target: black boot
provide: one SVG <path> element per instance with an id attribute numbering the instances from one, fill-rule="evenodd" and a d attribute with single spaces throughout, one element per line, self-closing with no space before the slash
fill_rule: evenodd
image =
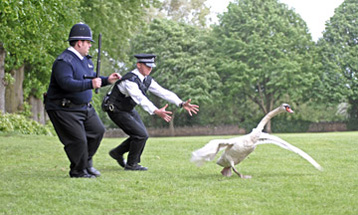
<path id="1" fill-rule="evenodd" d="M 88 163 L 89 167 L 87 169 L 88 173 L 94 175 L 95 177 L 99 177 L 101 175 L 99 171 L 93 167 L 93 163 L 92 159 L 88 161 Z"/>
<path id="2" fill-rule="evenodd" d="M 95 176 L 91 174 L 88 173 L 86 169 L 80 171 L 76 170 L 71 170 L 69 174 L 71 178 L 95 178 Z"/>
<path id="3" fill-rule="evenodd" d="M 144 167 L 138 164 L 134 164 L 132 165 L 126 164 L 125 169 L 125 170 L 140 171 L 146 171 L 149 169 L 146 167 Z"/>
<path id="4" fill-rule="evenodd" d="M 117 161 L 117 162 L 121 167 L 125 168 L 126 164 L 126 160 L 122 157 L 124 156 L 119 154 L 114 150 L 116 149 L 112 149 L 109 153 L 110 156 Z"/>

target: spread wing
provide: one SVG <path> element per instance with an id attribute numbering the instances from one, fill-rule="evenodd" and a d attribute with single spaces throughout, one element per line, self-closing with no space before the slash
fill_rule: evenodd
<path id="1" fill-rule="evenodd" d="M 233 147 L 231 146 L 235 143 L 229 140 L 231 139 L 214 139 L 216 140 L 212 140 L 203 147 L 193 152 L 192 151 L 192 156 L 190 161 L 194 163 L 198 166 L 202 166 L 206 161 L 210 161 L 214 159 L 218 152 L 226 148 L 227 147 Z"/>
<path id="2" fill-rule="evenodd" d="M 285 149 L 293 152 L 299 155 L 305 159 L 309 162 L 317 169 L 321 171 L 324 169 L 309 155 L 300 149 L 292 145 L 278 137 L 267 133 L 262 132 L 258 141 L 258 142 L 255 143 L 255 145 L 266 144 L 273 144 L 281 147 Z"/>

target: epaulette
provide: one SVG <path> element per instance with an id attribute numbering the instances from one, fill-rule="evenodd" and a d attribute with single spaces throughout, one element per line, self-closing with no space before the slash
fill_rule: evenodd
<path id="1" fill-rule="evenodd" d="M 63 61 L 71 63 L 72 59 L 73 61 L 73 56 L 72 55 L 65 52 L 61 54 L 57 59 L 58 60 L 63 60 Z"/>

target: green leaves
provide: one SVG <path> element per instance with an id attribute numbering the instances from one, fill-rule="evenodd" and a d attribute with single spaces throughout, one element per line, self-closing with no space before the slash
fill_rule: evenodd
<path id="1" fill-rule="evenodd" d="M 311 66 L 305 66 L 305 64 L 313 62 L 308 61 L 314 48 L 314 44 L 310 39 L 306 25 L 297 14 L 290 10 L 283 4 L 279 3 L 275 0 L 270 0 L 266 1 L 260 0 L 243 0 L 229 5 L 228 12 L 220 17 L 221 22 L 219 26 L 214 27 L 214 33 L 217 40 L 216 46 L 218 58 L 227 58 L 218 66 L 219 74 L 223 79 L 224 85 L 230 91 L 243 93 L 249 98 L 259 105 L 261 109 L 269 111 L 273 108 L 272 104 L 277 105 L 280 100 L 284 96 L 292 97 L 310 87 L 301 83 L 306 82 L 314 75 L 313 70 L 306 70 Z M 293 88 L 297 90 L 288 90 Z M 236 92 L 231 95 L 235 96 Z"/>
<path id="2" fill-rule="evenodd" d="M 358 68 L 357 64 L 358 60 L 358 55 L 357 40 L 358 36 L 357 15 L 357 0 L 346 0 L 336 9 L 335 14 L 326 24 L 326 30 L 323 35 L 323 38 L 319 40 L 318 45 L 321 51 L 323 73 L 321 76 L 323 87 L 322 93 L 327 96 L 326 100 L 341 101 L 349 101 L 349 102 L 353 108 L 358 100 Z M 358 116 L 354 107 L 350 112 L 351 118 L 357 119 Z"/>
<path id="3" fill-rule="evenodd" d="M 40 98 L 42 92 L 36 91 L 44 88 L 45 84 L 47 84 L 51 66 L 56 56 L 68 45 L 64 42 L 67 38 L 69 30 L 76 19 L 79 19 L 78 0 L 44 1 L 33 0 L 21 1 L 2 0 L 0 4 L 0 26 L 0 42 L 2 42 L 7 53 L 5 61 L 5 70 L 9 71 L 22 65 L 26 64 L 24 87 L 26 92 L 30 92 L 33 89 L 37 89 L 32 93 Z"/>
<path id="4" fill-rule="evenodd" d="M 101 32 L 103 36 L 102 47 L 111 57 L 120 59 L 123 61 L 128 61 L 127 57 L 125 53 L 129 48 L 129 40 L 137 30 L 141 28 L 142 25 L 144 25 L 146 9 L 151 5 L 156 3 L 156 0 L 119 1 L 113 0 L 108 1 L 98 0 L 94 0 L 90 1 L 81 1 L 81 7 L 83 8 L 81 15 L 86 23 L 90 26 L 93 32 L 93 35 L 97 35 Z M 97 48 L 95 44 L 93 48 Z"/>
<path id="5" fill-rule="evenodd" d="M 161 20 L 157 19 L 152 22 L 147 29 L 132 40 L 132 54 L 137 53 L 153 53 L 157 55 L 156 61 L 158 66 L 153 70 L 152 75 L 162 86 L 173 91 L 177 94 L 184 100 L 191 98 L 193 103 L 201 105 L 207 104 L 220 97 L 220 90 L 221 84 L 220 79 L 213 66 L 214 61 L 212 57 L 212 52 L 207 35 L 206 30 L 193 26 L 168 20 Z"/>

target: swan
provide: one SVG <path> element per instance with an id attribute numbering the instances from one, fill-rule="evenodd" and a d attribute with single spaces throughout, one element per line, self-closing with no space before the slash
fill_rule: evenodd
<path id="1" fill-rule="evenodd" d="M 232 175 L 232 170 L 241 178 L 251 178 L 251 175 L 244 175 L 238 172 L 235 166 L 244 160 L 249 154 L 253 152 L 257 145 L 266 144 L 273 144 L 298 154 L 312 164 L 316 168 L 321 171 L 322 167 L 311 157 L 307 153 L 276 136 L 263 132 L 264 127 L 269 120 L 276 115 L 285 112 L 294 113 L 289 104 L 284 103 L 267 114 L 252 131 L 251 133 L 238 137 L 227 139 L 215 139 L 210 141 L 203 147 L 193 152 L 192 153 L 191 161 L 199 166 L 203 165 L 207 161 L 213 160 L 218 152 L 225 149 L 221 157 L 217 160 L 217 164 L 223 167 L 221 174 L 228 177 Z"/>

